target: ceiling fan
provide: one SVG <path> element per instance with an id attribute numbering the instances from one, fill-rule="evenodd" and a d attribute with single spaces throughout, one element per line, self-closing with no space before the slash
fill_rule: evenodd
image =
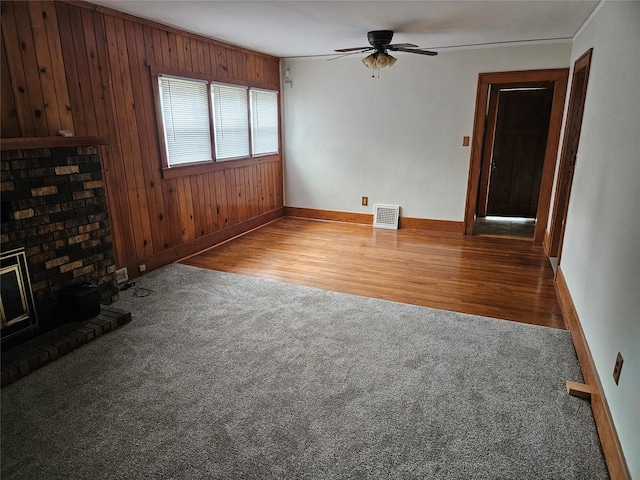
<path id="1" fill-rule="evenodd" d="M 437 52 L 421 49 L 416 45 L 408 43 L 391 44 L 394 32 L 389 30 L 376 30 L 367 33 L 367 38 L 371 46 L 369 47 L 357 47 L 333 50 L 336 52 L 347 54 L 368 52 L 373 50 L 373 53 L 362 59 L 363 63 L 368 67 L 374 69 L 378 69 L 392 66 L 398 59 L 388 54 L 388 51 L 397 51 L 432 56 L 437 55 Z"/>

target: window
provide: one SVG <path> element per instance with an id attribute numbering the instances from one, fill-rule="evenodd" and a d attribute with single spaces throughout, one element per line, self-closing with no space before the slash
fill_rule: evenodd
<path id="1" fill-rule="evenodd" d="M 250 158 L 263 155 L 277 154 L 279 150 L 278 92 L 241 85 L 221 83 L 205 78 L 189 78 L 155 71 L 152 66 L 152 73 L 157 77 L 159 114 L 158 118 L 164 139 L 164 167 L 168 168 Z"/>
<path id="2" fill-rule="evenodd" d="M 278 152 L 278 115 L 277 92 L 254 89 L 251 89 L 251 108 L 252 130 L 252 148 L 254 155 L 274 153 Z"/>
<path id="3" fill-rule="evenodd" d="M 170 166 L 206 161 L 211 161 L 211 138 L 209 126 L 209 111 L 207 95 L 207 83 L 199 81 L 178 79 L 169 77 L 160 77 L 160 83 L 161 103 L 165 137 L 165 143 Z"/>
<path id="4" fill-rule="evenodd" d="M 247 93 L 247 88 L 213 83 L 212 88 L 214 108 L 215 153 L 218 160 L 223 160 L 249 156 L 249 127 Z"/>

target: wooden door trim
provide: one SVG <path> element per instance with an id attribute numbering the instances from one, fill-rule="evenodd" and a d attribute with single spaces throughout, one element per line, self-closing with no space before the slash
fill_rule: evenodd
<path id="1" fill-rule="evenodd" d="M 554 203 L 548 238 L 548 242 L 545 242 L 545 253 L 551 257 L 559 256 L 564 229 L 563 225 L 567 213 L 572 180 L 572 159 L 570 158 L 571 142 L 569 127 L 571 124 L 573 108 L 576 101 L 575 94 L 579 93 L 586 95 L 593 49 L 591 48 L 578 58 L 574 64 L 572 82 L 567 112 L 561 158 L 559 162 Z M 583 70 L 585 75 L 583 88 L 581 92 L 575 92 L 576 72 Z M 578 143 L 581 131 L 582 119 L 580 119 L 576 134 Z"/>
<path id="2" fill-rule="evenodd" d="M 548 219 L 553 179 L 559 144 L 560 133 L 567 87 L 569 68 L 555 69 L 505 72 L 480 73 L 478 79 L 474 124 L 464 220 L 464 233 L 470 236 L 473 232 L 473 224 L 477 206 L 484 134 L 486 125 L 486 116 L 489 86 L 493 84 L 515 84 L 549 82 L 554 83 L 554 90 L 548 136 L 541 182 L 536 219 L 536 227 L 533 242 L 542 242 Z"/>
<path id="3" fill-rule="evenodd" d="M 477 210 L 481 213 L 481 216 L 486 216 L 487 212 L 487 207 L 489 192 L 489 179 L 492 161 L 486 161 L 493 150 L 495 140 L 495 131 L 497 119 L 497 115 L 499 100 L 499 86 L 496 86 L 495 97 L 493 89 L 488 93 L 489 97 L 489 107 L 483 143 L 483 150 L 481 160 L 481 167 L 478 199 L 480 203 Z M 489 132 L 494 133 L 489 138 Z"/>

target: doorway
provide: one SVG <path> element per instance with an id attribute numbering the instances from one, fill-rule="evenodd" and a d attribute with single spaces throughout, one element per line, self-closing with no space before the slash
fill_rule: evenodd
<path id="1" fill-rule="evenodd" d="M 536 242 L 542 242 L 548 218 L 550 199 L 568 77 L 568 69 L 484 73 L 479 75 L 471 157 L 464 222 L 465 234 L 469 235 L 486 232 L 492 218 L 508 220 L 511 224 L 524 223 L 534 232 L 526 236 Z M 504 233 L 504 223 L 496 225 Z"/>
<path id="2" fill-rule="evenodd" d="M 489 89 L 489 109 L 484 138 L 478 200 L 474 225 L 474 234 L 488 234 L 532 239 L 535 231 L 535 221 L 547 140 L 553 94 L 553 83 L 543 82 L 519 86 L 509 85 L 491 85 Z"/>
<path id="3" fill-rule="evenodd" d="M 550 223 L 550 233 L 544 244 L 545 252 L 550 258 L 555 270 L 559 264 L 568 209 L 569 200 L 575 167 L 577 163 L 579 142 L 591 60 L 593 49 L 590 49 L 575 61 L 568 109 L 563 148 L 558 169 L 558 174 L 552 219 Z"/>

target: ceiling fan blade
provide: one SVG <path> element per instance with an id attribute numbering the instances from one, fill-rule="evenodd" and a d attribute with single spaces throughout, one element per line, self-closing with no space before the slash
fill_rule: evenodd
<path id="1" fill-rule="evenodd" d="M 355 51 L 365 51 L 373 48 L 369 46 L 365 46 L 367 47 L 361 47 L 349 48 L 333 50 L 336 52 L 341 53 Z"/>
<path id="2" fill-rule="evenodd" d="M 327 61 L 330 61 L 348 56 L 361 53 L 364 53 L 360 50 L 357 51 L 347 52 L 327 59 Z"/>
<path id="3" fill-rule="evenodd" d="M 414 53 L 423 55 L 434 56 L 438 54 L 437 52 L 432 51 L 415 49 L 401 48 L 388 48 L 388 50 L 394 51 L 398 51 L 410 53 Z"/>
<path id="4" fill-rule="evenodd" d="M 413 44 L 407 43 L 400 43 L 398 44 L 392 44 L 387 46 L 387 49 L 404 48 L 419 48 L 418 46 Z"/>

